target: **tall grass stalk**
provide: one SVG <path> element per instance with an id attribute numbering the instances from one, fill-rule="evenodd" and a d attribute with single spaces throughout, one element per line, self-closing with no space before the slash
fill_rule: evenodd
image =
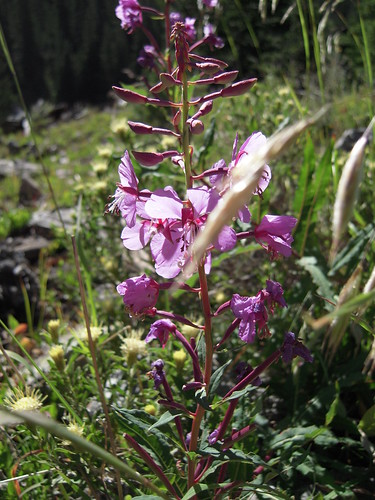
<path id="1" fill-rule="evenodd" d="M 301 26 L 303 39 L 305 55 L 306 71 L 307 76 L 309 79 L 311 61 L 309 41 L 309 37 L 306 20 L 304 15 L 303 8 L 301 1 L 302 0 L 297 0 L 297 5 L 300 23 Z"/>
<path id="2" fill-rule="evenodd" d="M 87 306 L 84 287 L 79 262 L 78 252 L 75 238 L 72 235 L 72 240 L 73 252 L 76 269 L 79 285 L 80 294 L 83 310 L 88 339 L 88 342 L 98 390 L 106 422 L 110 444 L 113 454 L 116 455 L 116 444 L 115 435 L 112 426 L 102 384 L 100 378 L 96 356 L 95 347 L 92 337 L 90 327 L 90 321 Z M 123 499 L 123 494 L 120 475 L 118 470 L 116 468 L 116 479 L 119 499 Z"/>
<path id="3" fill-rule="evenodd" d="M 373 76 L 371 59 L 371 55 L 369 47 L 367 33 L 364 21 L 360 9 L 360 5 L 358 1 L 358 11 L 362 36 L 364 48 L 364 65 L 367 77 L 368 82 L 368 86 L 371 92 L 373 92 Z M 371 116 L 373 113 L 373 96 L 371 96 L 370 103 L 370 110 Z"/>
<path id="4" fill-rule="evenodd" d="M 313 48 L 317 74 L 319 85 L 320 90 L 323 103 L 325 102 L 325 94 L 321 62 L 320 49 L 318 37 L 317 30 L 313 0 L 308 0 L 309 11 L 313 40 Z"/>

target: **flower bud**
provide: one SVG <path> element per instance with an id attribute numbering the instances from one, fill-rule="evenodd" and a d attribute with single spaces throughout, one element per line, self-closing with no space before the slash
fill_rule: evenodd
<path id="1" fill-rule="evenodd" d="M 219 65 L 211 62 L 205 62 L 201 63 L 196 63 L 196 67 L 202 72 L 209 75 L 212 75 L 216 73 L 221 69 Z"/>
<path id="2" fill-rule="evenodd" d="M 224 97 L 229 97 L 238 96 L 243 94 L 249 90 L 250 88 L 254 86 L 257 81 L 256 77 L 251 79 L 245 80 L 236 83 L 232 85 L 221 90 L 221 96 Z"/>
<path id="3" fill-rule="evenodd" d="M 219 75 L 213 77 L 214 83 L 217 84 L 227 84 L 232 82 L 237 76 L 239 72 L 237 71 L 231 71 L 229 72 L 225 72 Z"/>
<path id="4" fill-rule="evenodd" d="M 199 120 L 188 120 L 187 122 L 189 126 L 190 132 L 194 135 L 198 135 L 202 134 L 204 130 L 204 126 L 202 122 Z"/>
<path id="5" fill-rule="evenodd" d="M 130 128 L 134 133 L 138 134 L 147 135 L 152 134 L 152 131 L 153 127 L 149 125 L 138 122 L 128 121 L 128 124 Z"/>
<path id="6" fill-rule="evenodd" d="M 148 101 L 147 97 L 133 91 L 126 89 L 114 86 L 112 87 L 117 96 L 126 102 L 137 104 L 146 104 Z"/>
<path id="7" fill-rule="evenodd" d="M 54 319 L 56 320 L 51 320 L 48 322 L 47 329 L 51 337 L 51 340 L 55 343 L 59 342 L 58 341 L 59 336 L 60 320 L 58 319 Z"/>
<path id="8" fill-rule="evenodd" d="M 49 350 L 49 354 L 52 359 L 53 360 L 58 371 L 63 372 L 65 369 L 65 365 L 64 350 L 62 346 L 60 345 L 55 345 Z"/>

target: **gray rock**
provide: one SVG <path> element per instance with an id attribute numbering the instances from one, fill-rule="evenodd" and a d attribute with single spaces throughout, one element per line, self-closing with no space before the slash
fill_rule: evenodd
<path id="1" fill-rule="evenodd" d="M 30 229 L 31 228 L 38 234 L 48 238 L 52 236 L 53 228 L 63 228 L 59 218 L 57 211 L 50 211 L 45 209 L 41 209 L 33 213 L 28 225 Z M 67 208 L 60 208 L 60 213 L 66 229 L 68 233 L 73 233 L 75 222 L 74 222 L 76 213 L 75 209 Z"/>
<path id="2" fill-rule="evenodd" d="M 34 205 L 41 199 L 42 195 L 41 191 L 37 183 L 27 174 L 23 174 L 21 179 L 21 183 L 19 191 L 19 204 L 26 206 Z"/>

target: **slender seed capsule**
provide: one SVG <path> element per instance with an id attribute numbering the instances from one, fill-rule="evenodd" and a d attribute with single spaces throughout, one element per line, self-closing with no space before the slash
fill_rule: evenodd
<path id="1" fill-rule="evenodd" d="M 334 207 L 332 225 L 332 243 L 330 257 L 331 264 L 337 253 L 342 235 L 346 229 L 349 221 L 353 213 L 354 207 L 357 199 L 358 189 L 361 179 L 364 154 L 365 148 L 369 139 L 370 134 L 375 121 L 375 116 L 364 133 L 354 146 L 344 167 L 338 186 Z"/>

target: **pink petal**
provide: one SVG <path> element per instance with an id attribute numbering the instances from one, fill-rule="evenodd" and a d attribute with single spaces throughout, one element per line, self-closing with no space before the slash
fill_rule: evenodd
<path id="1" fill-rule="evenodd" d="M 151 231 L 152 227 L 151 221 L 145 221 L 141 223 L 137 222 L 133 227 L 125 227 L 122 232 L 121 237 L 123 244 L 127 249 L 132 250 L 139 250 L 143 248 L 148 244 L 152 235 Z"/>
<path id="2" fill-rule="evenodd" d="M 157 190 L 152 194 L 150 198 L 146 203 L 145 210 L 149 217 L 156 219 L 164 219 L 168 218 L 175 219 L 181 219 L 181 213 L 183 206 L 182 202 L 172 187 L 168 186 L 166 188 Z"/>

